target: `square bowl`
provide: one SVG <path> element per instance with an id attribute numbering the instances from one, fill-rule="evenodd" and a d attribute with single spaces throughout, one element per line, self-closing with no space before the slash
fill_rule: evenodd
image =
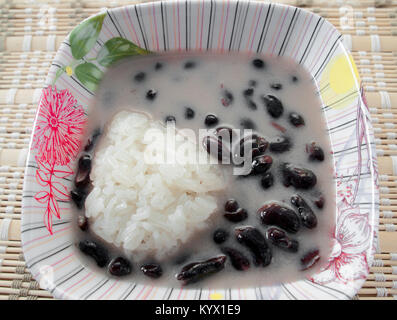
<path id="1" fill-rule="evenodd" d="M 296 7 L 253 1 L 191 0 L 147 3 L 106 10 L 86 19 L 72 31 L 61 45 L 51 66 L 39 103 L 30 145 L 23 190 L 23 206 L 21 230 L 23 250 L 27 266 L 43 288 L 49 290 L 56 298 L 67 299 L 349 299 L 355 295 L 367 277 L 377 242 L 379 187 L 374 138 L 368 110 L 357 70 L 351 55 L 343 44 L 341 34 L 329 23 L 319 16 Z M 226 54 L 230 51 L 285 56 L 304 66 L 311 74 L 316 83 L 326 121 L 334 158 L 336 197 L 335 223 L 332 236 L 332 253 L 324 267 L 308 279 L 262 287 L 236 289 L 182 288 L 156 287 L 110 278 L 83 265 L 79 259 L 73 239 L 71 206 L 69 194 L 72 186 L 72 178 L 89 105 L 105 69 L 120 57 L 130 56 L 142 49 L 155 52 L 174 51 L 213 51 Z"/>

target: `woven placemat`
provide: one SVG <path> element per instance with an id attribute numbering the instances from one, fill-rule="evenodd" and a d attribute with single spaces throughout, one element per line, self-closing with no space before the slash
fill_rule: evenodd
<path id="1" fill-rule="evenodd" d="M 24 174 L 24 166 L 37 104 L 48 69 L 59 45 L 70 30 L 83 19 L 97 12 L 103 7 L 114 7 L 133 3 L 129 1 L 88 1 L 0 0 L 0 300 L 9 299 L 53 299 L 47 291 L 42 290 L 26 268 L 21 248 L 20 233 L 22 189 Z M 379 163 L 381 195 L 380 204 L 380 244 L 369 276 L 356 298 L 361 299 L 397 299 L 397 92 L 397 1 L 352 0 L 348 1 L 302 0 L 284 0 L 277 2 L 303 7 L 326 18 L 344 34 L 344 41 L 351 50 L 362 78 L 374 125 Z"/>

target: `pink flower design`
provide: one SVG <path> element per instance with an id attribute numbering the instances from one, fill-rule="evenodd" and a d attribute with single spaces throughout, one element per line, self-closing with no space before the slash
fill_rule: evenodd
<path id="1" fill-rule="evenodd" d="M 56 87 L 49 87 L 44 89 L 40 101 L 39 112 L 36 123 L 35 134 L 33 138 L 33 147 L 39 151 L 36 157 L 38 168 L 36 171 L 36 180 L 45 190 L 35 193 L 34 199 L 41 204 L 45 205 L 44 222 L 49 232 L 52 234 L 52 225 L 53 215 L 60 219 L 60 209 L 58 201 L 69 201 L 69 193 L 66 187 L 60 182 L 55 180 L 61 180 L 73 174 L 73 172 L 68 165 L 71 160 L 77 155 L 80 147 L 80 139 L 83 133 L 83 129 L 85 122 L 84 109 L 80 106 L 76 106 L 76 100 L 68 90 L 64 90 L 57 92 Z"/>
<path id="2" fill-rule="evenodd" d="M 80 139 L 83 132 L 83 126 L 85 122 L 83 108 L 80 106 L 75 106 L 77 101 L 68 90 L 64 90 L 57 92 L 56 87 L 49 87 L 44 89 L 40 101 L 39 112 L 36 124 L 35 133 L 32 147 L 38 149 L 38 159 L 43 162 L 56 165 L 66 165 L 78 152 Z"/>
<path id="3" fill-rule="evenodd" d="M 357 191 L 357 187 L 360 181 L 359 176 L 355 176 L 356 169 L 353 170 L 349 169 L 341 174 L 335 174 L 337 182 L 336 181 L 337 189 L 337 195 L 336 193 L 338 206 L 341 210 L 346 207 L 350 207 L 354 200 L 356 196 Z M 351 176 L 350 178 L 343 178 L 346 176 Z"/>
<path id="4" fill-rule="evenodd" d="M 354 280 L 361 279 L 365 279 L 369 270 L 367 261 L 366 252 L 369 246 L 372 231 L 369 223 L 367 214 L 359 213 L 359 207 L 346 209 L 342 212 L 338 220 L 335 233 L 333 237 L 333 249 L 327 265 L 322 271 L 314 276 L 312 280 L 318 283 L 325 284 L 334 281 L 345 283 Z"/>

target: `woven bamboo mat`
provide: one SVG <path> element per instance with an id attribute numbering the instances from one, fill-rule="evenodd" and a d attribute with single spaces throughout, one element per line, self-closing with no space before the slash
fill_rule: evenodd
<path id="1" fill-rule="evenodd" d="M 41 289 L 26 268 L 21 248 L 20 233 L 22 186 L 24 175 L 24 165 L 38 99 L 49 67 L 58 47 L 68 32 L 84 18 L 99 11 L 103 7 L 114 7 L 133 3 L 129 1 L 55 0 L 50 1 L 38 0 L 0 0 L 0 300 L 9 299 L 53 299 L 49 293 Z M 369 276 L 356 298 L 361 299 L 397 299 L 397 97 L 397 1 L 365 0 L 336 1 L 314 0 L 283 0 L 278 2 L 304 7 L 328 19 L 344 34 L 344 41 L 351 49 L 363 81 L 374 124 L 379 163 L 381 194 L 380 217 L 380 244 Z"/>

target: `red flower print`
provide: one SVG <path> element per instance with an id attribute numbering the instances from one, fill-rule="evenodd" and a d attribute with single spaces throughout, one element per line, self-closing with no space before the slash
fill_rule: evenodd
<path id="1" fill-rule="evenodd" d="M 358 208 L 351 208 L 343 211 L 339 217 L 332 245 L 333 250 L 329 259 L 328 264 L 322 271 L 314 276 L 312 280 L 318 283 L 324 284 L 335 281 L 345 283 L 352 280 L 365 279 L 369 270 L 366 253 L 370 244 L 371 230 L 367 214 L 360 214 Z"/>
<path id="2" fill-rule="evenodd" d="M 57 92 L 56 87 L 50 86 L 43 90 L 40 101 L 39 112 L 36 124 L 35 133 L 33 140 L 33 148 L 38 149 L 38 159 L 43 162 L 56 165 L 66 165 L 77 153 L 79 149 L 79 141 L 82 135 L 85 118 L 82 106 L 76 106 L 76 100 L 68 90 L 64 90 Z"/>
<path id="3" fill-rule="evenodd" d="M 59 201 L 65 202 L 69 200 L 69 192 L 63 184 L 63 179 L 73 174 L 73 171 L 68 164 L 78 153 L 81 139 L 85 122 L 85 116 L 82 106 L 76 106 L 77 101 L 68 90 L 57 91 L 55 87 L 48 86 L 42 93 L 33 141 L 32 147 L 38 150 L 36 157 L 38 168 L 36 171 L 36 182 L 45 189 L 36 193 L 34 197 L 37 202 L 45 206 L 44 220 L 45 226 L 52 235 L 53 216 L 60 218 L 60 210 Z"/>

